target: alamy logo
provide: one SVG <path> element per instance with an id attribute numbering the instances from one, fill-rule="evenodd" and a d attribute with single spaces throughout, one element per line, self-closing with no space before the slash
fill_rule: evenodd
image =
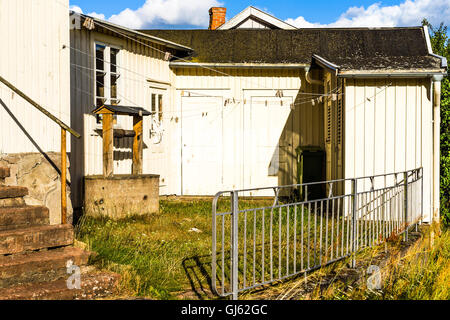
<path id="1" fill-rule="evenodd" d="M 380 290 L 382 289 L 381 284 L 381 271 L 379 267 L 374 265 L 370 265 L 367 270 L 367 274 L 371 276 L 367 279 L 367 285 L 368 289 L 373 290 Z"/>
<path id="2" fill-rule="evenodd" d="M 72 260 L 68 260 L 66 264 L 67 269 L 67 273 L 71 275 L 67 280 L 66 282 L 67 286 L 68 289 L 72 290 L 77 289 L 81 289 L 81 271 L 79 267 L 75 265 L 74 265 Z"/>

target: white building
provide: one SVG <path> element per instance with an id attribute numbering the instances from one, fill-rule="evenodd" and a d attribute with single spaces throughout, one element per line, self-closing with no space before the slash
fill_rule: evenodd
<path id="1" fill-rule="evenodd" d="M 20 90 L 30 98 L 42 106 L 51 114 L 66 124 L 70 124 L 70 47 L 68 11 L 69 0 L 52 1 L 44 0 L 0 0 L 0 38 L 2 42 L 2 49 L 0 53 L 0 76 Z M 25 198 L 28 205 L 44 205 L 50 208 L 50 221 L 54 224 L 60 222 L 60 183 L 59 174 L 61 143 L 61 128 L 52 120 L 23 99 L 0 81 L 0 167 L 9 167 L 12 175 L 5 182 L 11 185 L 20 185 L 28 187 L 29 195 Z M 70 152 L 69 142 L 66 150 Z"/>

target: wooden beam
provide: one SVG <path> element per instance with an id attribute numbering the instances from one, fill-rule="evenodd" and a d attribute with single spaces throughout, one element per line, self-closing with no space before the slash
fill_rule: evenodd
<path id="1" fill-rule="evenodd" d="M 63 128 L 61 128 L 61 223 L 63 224 L 67 224 L 67 198 L 66 183 L 67 177 L 66 179 L 67 166 L 66 159 L 67 161 L 66 142 L 66 130 Z"/>
<path id="2" fill-rule="evenodd" d="M 113 146 L 113 114 L 103 114 L 102 126 L 103 128 L 103 173 L 104 177 L 109 177 L 113 176 L 114 172 Z"/>
<path id="3" fill-rule="evenodd" d="M 143 149 L 143 116 L 133 116 L 133 129 L 135 133 L 133 144 L 133 151 L 132 174 L 134 175 L 141 175 L 143 171 L 142 169 Z"/>

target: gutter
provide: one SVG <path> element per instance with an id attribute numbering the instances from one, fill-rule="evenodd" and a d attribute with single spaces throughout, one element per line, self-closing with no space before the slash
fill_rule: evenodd
<path id="1" fill-rule="evenodd" d="M 423 26 L 423 29 L 425 38 L 427 45 L 429 55 L 441 59 L 441 68 L 448 68 L 448 65 L 447 58 L 433 53 L 432 47 L 431 46 L 431 42 L 428 26 Z"/>
<path id="2" fill-rule="evenodd" d="M 168 65 L 173 68 L 200 68 L 204 67 L 213 68 L 237 68 L 260 69 L 303 69 L 310 66 L 307 64 L 286 64 L 280 63 L 270 64 L 248 63 L 206 63 L 184 62 L 172 62 Z"/>
<path id="3" fill-rule="evenodd" d="M 338 76 L 340 78 L 430 78 L 436 76 L 445 76 L 448 74 L 441 72 L 428 72 L 404 72 L 382 73 L 339 73 Z"/>

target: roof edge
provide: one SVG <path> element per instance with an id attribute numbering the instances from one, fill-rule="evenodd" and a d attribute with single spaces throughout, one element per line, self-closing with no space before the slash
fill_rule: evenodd
<path id="1" fill-rule="evenodd" d="M 317 63 L 334 71 L 338 72 L 341 67 L 325 59 L 318 55 L 314 54 L 312 56 L 313 60 L 316 60 Z"/>
<path id="2" fill-rule="evenodd" d="M 430 78 L 434 76 L 440 75 L 445 76 L 446 74 L 445 72 L 434 70 L 427 70 L 419 71 L 415 70 L 409 71 L 402 71 L 382 72 L 375 70 L 365 70 L 354 72 L 356 71 L 350 71 L 340 72 L 337 77 L 344 78 Z"/>
<path id="3" fill-rule="evenodd" d="M 194 49 L 174 42 L 153 36 L 122 26 L 97 18 L 83 14 L 74 12 L 84 18 L 91 18 L 94 22 L 107 29 L 118 29 L 126 33 L 131 34 L 140 38 L 143 40 L 149 41 L 163 45 L 171 48 L 188 52 L 193 52 Z M 119 35 L 121 33 L 116 31 Z"/>
<path id="4" fill-rule="evenodd" d="M 243 10 L 236 15 L 232 18 L 220 26 L 217 30 L 228 30 L 238 25 L 246 19 L 253 15 L 257 18 L 269 24 L 271 24 L 282 29 L 290 30 L 294 30 L 299 29 L 294 26 L 272 15 L 257 8 L 252 6 L 249 6 Z M 266 21 L 267 18 L 272 21 Z"/>
<path id="5" fill-rule="evenodd" d="M 200 68 L 204 67 L 217 68 L 242 68 L 273 69 L 277 68 L 284 69 L 302 69 L 310 66 L 310 64 L 296 63 L 291 64 L 281 63 L 220 63 L 212 63 L 190 62 L 185 62 L 173 61 L 168 65 L 175 68 Z"/>

